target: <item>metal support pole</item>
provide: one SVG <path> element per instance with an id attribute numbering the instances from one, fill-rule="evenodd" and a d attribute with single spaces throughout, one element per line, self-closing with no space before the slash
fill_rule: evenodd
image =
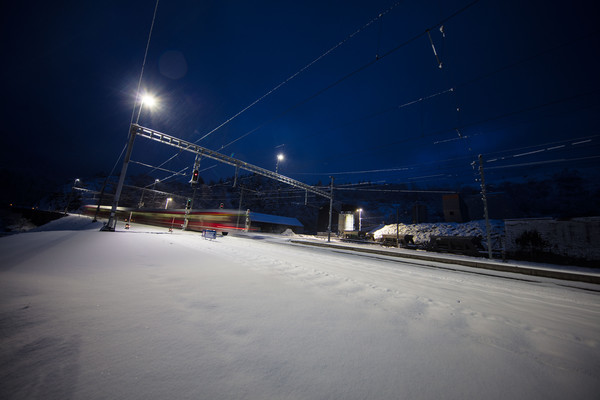
<path id="1" fill-rule="evenodd" d="M 186 200 L 186 204 L 184 216 L 184 222 L 182 226 L 182 230 L 187 230 L 189 214 L 190 212 L 190 206 L 188 206 L 188 203 L 192 200 L 190 199 L 189 198 L 187 202 Z"/>
<path id="2" fill-rule="evenodd" d="M 328 242 L 330 242 L 331 234 L 332 219 L 333 199 L 333 193 L 334 177 L 329 177 L 331 178 L 330 191 L 330 205 L 329 214 L 328 233 Z"/>
<path id="3" fill-rule="evenodd" d="M 250 211 L 250 209 L 247 209 L 246 213 L 245 226 L 245 232 L 249 232 L 251 228 Z"/>
<path id="4" fill-rule="evenodd" d="M 153 192 L 152 207 L 155 207 L 156 197 L 156 184 L 161 181 L 159 179 L 155 179 L 153 186 Z"/>
<path id="5" fill-rule="evenodd" d="M 396 240 L 397 246 L 395 247 L 399 248 L 400 247 L 399 238 L 399 209 L 400 208 L 396 207 Z"/>
<path id="6" fill-rule="evenodd" d="M 359 230 L 359 236 L 362 229 L 362 209 L 360 209 L 359 212 L 359 227 L 358 232 Z"/>
<path id="7" fill-rule="evenodd" d="M 489 220 L 487 200 L 485 182 L 483 166 L 483 159 L 481 154 L 478 156 L 479 160 L 479 170 L 481 177 L 481 181 L 482 197 L 484 208 L 484 215 L 486 223 L 487 241 L 488 253 L 489 259 L 492 259 L 491 236 L 491 229 Z"/>
<path id="8" fill-rule="evenodd" d="M 113 201 L 109 219 L 106 225 L 101 228 L 101 231 L 115 231 L 116 225 L 117 220 L 116 215 L 117 208 L 124 182 L 128 166 L 129 161 L 132 153 L 134 141 L 136 136 L 136 132 L 132 124 L 130 128 L 129 139 L 125 156 L 123 162 L 122 168 L 119 179 L 114 199 Z"/>
<path id="9" fill-rule="evenodd" d="M 138 204 L 138 208 L 140 209 L 142 208 L 144 203 L 143 204 L 143 199 L 145 191 L 145 188 L 142 188 L 142 192 L 139 203 Z"/>
<path id="10" fill-rule="evenodd" d="M 241 213 L 241 209 L 243 196 L 243 192 L 244 188 L 242 187 L 240 187 L 240 196 L 238 210 L 237 220 L 236 224 L 236 228 L 240 229 L 239 228 L 239 222 Z"/>
<path id="11" fill-rule="evenodd" d="M 75 179 L 74 183 L 69 194 L 69 195 L 66 207 L 65 206 L 64 214 L 67 215 L 73 193 L 75 187 L 77 182 L 79 181 L 79 179 Z"/>
<path id="12" fill-rule="evenodd" d="M 97 222 L 97 219 L 101 206 L 102 199 L 104 195 L 105 189 L 109 179 L 110 175 L 110 173 L 106 178 L 102 187 L 99 195 L 98 204 L 94 215 L 93 222 Z"/>

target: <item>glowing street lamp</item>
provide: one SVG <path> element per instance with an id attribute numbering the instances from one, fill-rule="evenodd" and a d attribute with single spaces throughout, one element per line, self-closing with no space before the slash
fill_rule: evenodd
<path id="1" fill-rule="evenodd" d="M 363 212 L 362 208 L 356 210 L 359 214 L 359 227 L 358 231 L 360 232 L 362 227 L 361 224 L 362 214 L 362 210 Z"/>
<path id="2" fill-rule="evenodd" d="M 276 173 L 278 173 L 278 167 L 280 162 L 284 160 L 284 155 L 280 153 L 280 154 L 277 155 L 276 169 Z"/>
<path id="3" fill-rule="evenodd" d="M 169 208 L 168 207 L 169 202 L 172 201 L 172 198 L 167 198 L 166 201 L 165 205 L 165 209 Z"/>
<path id="4" fill-rule="evenodd" d="M 148 108 L 153 108 L 156 104 L 156 98 L 151 95 L 147 94 L 146 94 L 141 97 L 141 100 L 138 113 L 136 120 L 136 124 L 138 124 L 142 109 L 145 104 Z"/>

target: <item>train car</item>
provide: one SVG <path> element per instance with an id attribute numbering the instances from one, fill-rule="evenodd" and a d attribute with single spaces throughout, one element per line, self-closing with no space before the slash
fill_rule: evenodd
<path id="1" fill-rule="evenodd" d="M 246 214 L 237 210 L 221 209 L 197 210 L 191 210 L 186 214 L 186 209 L 139 209 L 122 207 L 118 207 L 116 214 L 117 220 L 126 221 L 130 223 L 137 223 L 174 229 L 183 229 L 195 231 L 214 230 L 222 234 L 226 234 L 230 232 L 245 230 Z M 111 206 L 104 206 L 88 205 L 83 207 L 84 214 L 92 216 L 96 215 L 102 218 L 108 218 L 110 214 Z"/>

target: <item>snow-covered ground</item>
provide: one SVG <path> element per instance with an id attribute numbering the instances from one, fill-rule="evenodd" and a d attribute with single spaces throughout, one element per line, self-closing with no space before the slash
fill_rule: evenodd
<path id="1" fill-rule="evenodd" d="M 281 238 L 258 235 L 247 238 L 227 236 L 208 241 L 191 232 L 167 233 L 165 229 L 134 225 L 130 231 L 102 232 L 85 217 L 68 216 L 30 232 L 0 238 L 0 399 L 492 399 L 596 399 L 600 390 L 600 292 L 564 286 L 550 280 L 535 283 L 435 268 L 434 262 L 402 261 L 294 245 Z"/>

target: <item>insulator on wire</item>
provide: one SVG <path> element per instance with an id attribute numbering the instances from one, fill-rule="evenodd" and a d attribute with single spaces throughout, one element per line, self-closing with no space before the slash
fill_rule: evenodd
<path id="1" fill-rule="evenodd" d="M 438 55 L 434 44 L 429 30 L 427 30 L 428 38 L 429 36 L 430 43 L 432 47 L 434 55 L 438 63 L 438 68 L 442 69 L 442 63 Z"/>

